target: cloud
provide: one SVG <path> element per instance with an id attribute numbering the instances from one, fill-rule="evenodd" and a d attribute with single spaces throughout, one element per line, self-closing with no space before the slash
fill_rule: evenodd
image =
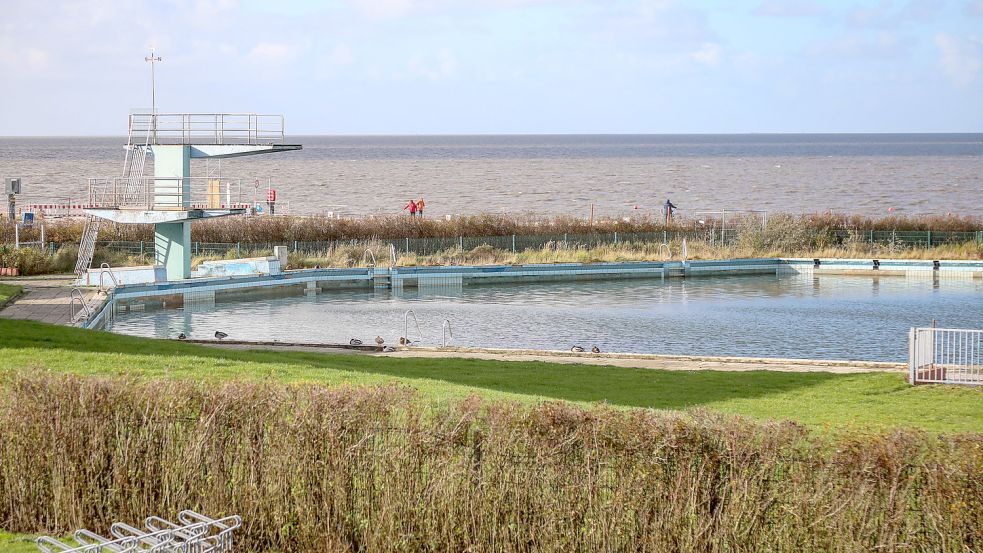
<path id="1" fill-rule="evenodd" d="M 943 10 L 945 4 L 940 0 L 910 0 L 900 3 L 890 0 L 882 0 L 878 4 L 854 9 L 847 15 L 847 22 L 852 26 L 866 29 L 873 28 L 895 28 L 909 24 L 920 25 L 933 18 Z"/>
<path id="2" fill-rule="evenodd" d="M 360 12 L 365 16 L 374 19 L 387 19 L 398 18 L 406 15 L 415 9 L 421 7 L 422 2 L 415 0 L 351 0 L 350 3 Z"/>
<path id="3" fill-rule="evenodd" d="M 975 0 L 973 1 L 967 2 L 964 8 L 964 13 L 971 17 L 983 17 L 983 0 Z"/>
<path id="4" fill-rule="evenodd" d="M 719 64 L 721 55 L 721 46 L 716 43 L 705 43 L 701 48 L 695 51 L 690 54 L 691 59 L 699 63 L 709 66 L 716 66 Z"/>
<path id="5" fill-rule="evenodd" d="M 407 62 L 407 67 L 406 76 L 417 78 L 421 77 L 433 81 L 442 80 L 451 76 L 457 71 L 458 65 L 457 57 L 450 50 L 443 49 L 434 56 L 429 56 L 415 55 L 411 56 Z M 397 75 L 398 78 L 403 75 Z"/>
<path id="6" fill-rule="evenodd" d="M 960 40 L 946 33 L 938 33 L 935 38 L 935 42 L 940 52 L 940 62 L 944 72 L 955 85 L 962 87 L 967 87 L 975 81 L 983 68 L 983 41 L 973 38 Z"/>
<path id="7" fill-rule="evenodd" d="M 806 47 L 806 53 L 815 57 L 828 58 L 832 57 L 846 59 L 891 59 L 903 57 L 911 51 L 914 41 L 908 38 L 893 32 L 883 31 L 871 36 L 864 33 L 847 33 L 829 40 L 815 42 Z"/>
<path id="8" fill-rule="evenodd" d="M 827 11 L 825 6 L 818 2 L 807 0 L 767 0 L 752 12 L 756 15 L 778 17 L 813 17 L 825 15 Z"/>
<path id="9" fill-rule="evenodd" d="M 267 63 L 279 63 L 287 60 L 293 57 L 296 53 L 296 48 L 290 45 L 282 43 L 261 42 L 253 47 L 247 56 L 252 60 Z"/>
<path id="10" fill-rule="evenodd" d="M 340 44 L 335 46 L 331 49 L 326 57 L 327 63 L 332 66 L 342 66 L 349 65 L 354 62 L 354 55 L 350 46 L 346 44 Z"/>

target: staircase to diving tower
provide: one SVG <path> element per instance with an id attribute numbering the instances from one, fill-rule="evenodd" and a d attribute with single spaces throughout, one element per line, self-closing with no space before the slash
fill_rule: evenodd
<path id="1" fill-rule="evenodd" d="M 126 146 L 121 178 L 124 183 L 134 182 L 134 177 L 141 178 L 145 176 L 146 160 L 150 147 L 152 123 L 150 114 L 132 114 L 129 120 L 128 131 L 128 141 Z M 103 219 L 87 212 L 85 219 L 85 224 L 79 248 L 78 258 L 75 267 L 75 274 L 80 279 L 91 267 L 100 228 Z M 129 189 L 123 191 L 124 203 L 130 203 L 134 191 Z M 144 135 L 142 143 L 135 143 L 134 138 L 140 134 Z"/>
<path id="2" fill-rule="evenodd" d="M 134 113 L 129 116 L 128 139 L 121 178 L 90 178 L 88 184 L 89 201 L 86 210 L 86 221 L 76 265 L 76 275 L 81 279 L 91 266 L 100 227 L 104 220 L 122 224 L 155 224 L 155 263 L 166 267 L 168 281 L 190 278 L 190 223 L 197 220 L 243 213 L 248 205 L 232 199 L 231 186 L 227 181 L 224 196 L 221 191 L 222 180 L 211 176 L 195 177 L 191 176 L 191 160 L 209 158 L 221 159 L 302 149 L 301 145 L 285 143 L 283 115 L 235 114 L 216 114 Z M 147 155 L 153 156 L 153 175 L 146 175 Z"/>

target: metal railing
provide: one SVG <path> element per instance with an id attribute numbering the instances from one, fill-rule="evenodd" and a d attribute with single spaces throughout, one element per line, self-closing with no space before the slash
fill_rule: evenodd
<path id="1" fill-rule="evenodd" d="M 154 210 L 223 209 L 246 209 L 252 205 L 245 203 L 242 198 L 241 180 L 236 178 L 198 177 L 115 177 L 111 178 L 88 178 L 89 206 L 107 208 L 124 208 Z"/>
<path id="2" fill-rule="evenodd" d="M 85 300 L 84 296 L 79 288 L 73 288 L 71 292 L 71 297 L 69 306 L 70 312 L 70 320 L 72 324 L 74 324 L 83 318 L 88 319 L 92 314 L 91 310 Z M 81 307 L 76 312 L 76 303 Z"/>
<path id="3" fill-rule="evenodd" d="M 100 267 L 99 276 L 99 288 L 102 292 L 107 290 L 104 279 L 105 275 L 108 274 L 113 285 L 112 287 L 115 288 L 119 287 L 119 283 L 117 278 L 113 272 L 111 267 L 107 262 L 103 262 Z"/>
<path id="4" fill-rule="evenodd" d="M 449 319 L 445 319 L 442 323 L 442 343 L 441 347 L 446 348 L 448 344 L 448 333 L 451 339 L 454 337 L 452 332 L 451 323 Z"/>
<path id="5" fill-rule="evenodd" d="M 413 319 L 421 342 L 424 338 L 423 334 L 416 315 L 413 310 L 407 310 L 404 314 L 404 331 L 401 342 L 405 341 L 406 342 L 400 345 L 410 345 L 410 341 L 408 331 L 409 326 L 408 323 L 410 315 L 412 315 Z"/>
<path id="6" fill-rule="evenodd" d="M 293 253 L 321 254 L 340 248 L 355 248 L 362 250 L 371 246 L 380 258 L 389 249 L 389 263 L 393 265 L 393 254 L 412 253 L 420 255 L 429 255 L 451 249 L 470 250 L 477 247 L 490 246 L 496 249 L 512 251 L 514 241 L 516 252 L 531 249 L 573 247 L 595 247 L 611 245 L 644 244 L 659 247 L 667 237 L 670 244 L 680 243 L 685 238 L 689 244 L 710 243 L 711 238 L 707 233 L 691 231 L 672 231 L 667 233 L 659 232 L 620 232 L 614 233 L 519 235 L 493 236 L 472 236 L 384 239 L 358 239 L 311 241 L 264 241 L 214 242 L 194 241 L 191 248 L 195 254 L 271 250 L 275 246 L 285 246 Z M 98 246 L 101 250 L 136 255 L 153 252 L 154 246 L 152 241 L 99 241 Z M 983 243 L 983 232 L 955 232 L 943 233 L 931 232 L 934 245 L 941 239 L 953 242 L 974 242 Z M 924 243 L 927 232 L 911 232 L 910 244 Z M 63 245 L 59 243 L 48 243 L 53 252 Z M 882 237 L 879 233 L 874 238 L 878 243 Z"/>
<path id="7" fill-rule="evenodd" d="M 912 328 L 909 333 L 909 379 L 911 384 L 925 384 L 929 383 L 946 384 L 983 385 L 983 330 L 930 328 Z"/>
<path id="8" fill-rule="evenodd" d="M 140 133 L 148 133 L 148 144 L 168 145 L 173 144 L 257 145 L 282 143 L 285 137 L 283 115 L 256 114 L 250 113 L 159 113 L 155 115 L 150 113 L 134 113 L 129 115 L 129 131 L 131 136 Z"/>

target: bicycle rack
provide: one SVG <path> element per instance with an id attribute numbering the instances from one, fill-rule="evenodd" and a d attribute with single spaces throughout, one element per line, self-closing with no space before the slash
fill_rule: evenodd
<path id="1" fill-rule="evenodd" d="M 125 553 L 150 551 L 164 553 L 231 553 L 233 549 L 233 532 L 243 524 L 240 516 L 236 515 L 216 519 L 188 510 L 178 513 L 178 521 L 174 522 L 155 516 L 146 517 L 144 530 L 121 522 L 113 523 L 110 529 L 111 538 L 83 529 L 76 531 L 73 536 L 78 545 L 72 545 L 48 536 L 43 536 L 34 541 L 43 553 Z"/>
<path id="2" fill-rule="evenodd" d="M 442 343 L 441 348 L 446 348 L 448 344 L 447 337 L 449 333 L 450 338 L 454 338 L 453 333 L 451 328 L 451 324 L 449 319 L 445 319 L 442 323 Z"/>

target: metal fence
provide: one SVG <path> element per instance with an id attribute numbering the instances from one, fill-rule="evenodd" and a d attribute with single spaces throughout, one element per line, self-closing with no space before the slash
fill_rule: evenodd
<path id="1" fill-rule="evenodd" d="M 928 328 L 911 328 L 909 335 L 909 379 L 912 384 L 926 384 L 930 383 L 945 384 L 983 385 L 983 330 Z"/>
<path id="2" fill-rule="evenodd" d="M 576 248 L 607 246 L 625 244 L 645 244 L 680 243 L 684 238 L 691 243 L 701 241 L 711 244 L 732 244 L 740 238 L 738 231 L 726 231 L 718 228 L 694 231 L 668 231 L 621 233 L 560 233 L 528 235 L 441 237 L 387 239 L 360 239 L 325 241 L 292 241 L 192 242 L 193 255 L 225 255 L 233 251 L 237 256 L 244 252 L 271 251 L 274 246 L 285 246 L 292 252 L 304 254 L 327 252 L 343 247 L 367 247 L 380 244 L 387 249 L 391 243 L 400 254 L 430 255 L 455 248 L 464 251 L 485 247 L 514 252 L 551 247 Z M 857 231 L 837 230 L 830 233 L 833 242 L 839 244 L 864 242 L 874 244 L 908 247 L 925 247 L 972 242 L 983 244 L 983 231 L 969 232 L 906 231 Z M 152 255 L 154 248 L 153 241 L 100 241 L 97 246 L 100 250 L 136 256 Z M 49 247 L 55 252 L 61 245 L 53 242 Z"/>

